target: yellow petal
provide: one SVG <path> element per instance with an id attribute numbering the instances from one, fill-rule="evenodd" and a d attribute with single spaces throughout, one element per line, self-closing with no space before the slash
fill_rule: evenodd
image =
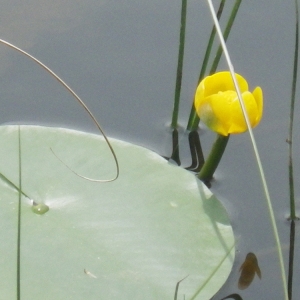
<path id="1" fill-rule="evenodd" d="M 196 111 L 202 121 L 212 130 L 218 133 L 226 136 L 232 133 L 241 133 L 247 130 L 246 123 L 244 117 L 231 76 L 230 72 L 225 71 L 223 72 L 219 72 L 205 78 L 201 81 L 196 91 L 194 104 Z M 248 90 L 248 85 L 246 80 L 238 74 L 236 74 L 237 81 L 243 98 L 244 103 L 249 119 L 251 127 L 255 127 L 259 122 L 261 120 L 263 108 L 263 96 L 261 88 L 257 87 L 251 94 Z"/>
<path id="2" fill-rule="evenodd" d="M 262 117 L 263 111 L 263 93 L 261 88 L 260 87 L 256 87 L 252 93 L 256 102 L 258 111 L 257 113 L 257 117 L 255 123 L 254 122 L 253 127 L 255 127 L 260 121 Z"/>
<path id="3" fill-rule="evenodd" d="M 202 89 L 203 87 L 205 91 L 204 95 L 205 97 L 224 91 L 230 91 L 228 90 L 234 91 L 235 89 L 230 72 L 226 71 L 222 71 L 224 72 L 219 72 L 207 77 L 203 80 L 203 84 Z M 239 74 L 235 74 L 241 92 L 243 93 L 243 92 L 248 90 L 248 85 L 246 80 L 240 75 Z"/>
<path id="4" fill-rule="evenodd" d="M 232 113 L 231 111 L 232 103 L 236 97 L 236 92 L 232 91 L 227 91 L 223 92 L 220 92 L 211 96 L 206 98 L 204 104 L 199 108 L 198 113 L 201 120 L 212 130 L 222 135 L 226 136 L 229 134 L 229 130 L 232 122 Z"/>
<path id="5" fill-rule="evenodd" d="M 247 130 L 247 126 L 245 120 L 238 97 L 236 97 L 236 98 L 232 105 L 232 115 L 231 126 L 229 130 L 229 133 L 241 133 L 246 131 Z M 244 102 L 245 109 L 246 109 L 251 126 L 252 128 L 256 123 L 258 111 L 257 104 L 254 97 L 250 92 L 247 91 L 241 94 Z"/>
<path id="6" fill-rule="evenodd" d="M 202 80 L 198 86 L 196 91 L 194 104 L 197 112 L 199 107 L 205 102 L 205 98 L 211 96 L 220 92 L 230 91 L 234 91 L 235 89 L 230 72 L 226 71 L 222 71 L 224 72 L 219 72 L 212 75 L 206 77 Z M 247 82 L 240 74 L 235 74 L 237 79 L 238 84 L 241 92 L 248 91 L 248 86 Z"/>
<path id="7" fill-rule="evenodd" d="M 202 80 L 198 86 L 196 90 L 195 98 L 194 103 L 194 105 L 196 110 L 196 112 L 199 108 L 203 103 L 205 98 L 204 93 L 205 92 L 204 85 L 204 81 Z"/>

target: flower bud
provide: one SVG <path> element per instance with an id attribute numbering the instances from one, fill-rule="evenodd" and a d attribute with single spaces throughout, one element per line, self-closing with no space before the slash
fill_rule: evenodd
<path id="1" fill-rule="evenodd" d="M 226 136 L 230 134 L 241 133 L 246 131 L 247 127 L 239 101 L 230 72 L 226 71 L 216 73 L 210 76 L 205 77 L 200 83 L 196 91 L 195 99 L 194 103 L 196 111 L 201 121 L 210 129 L 222 135 Z M 261 121 L 263 109 L 263 94 L 260 87 L 256 87 L 252 93 L 248 91 L 248 83 L 241 75 L 235 74 L 249 119 L 252 129 Z"/>

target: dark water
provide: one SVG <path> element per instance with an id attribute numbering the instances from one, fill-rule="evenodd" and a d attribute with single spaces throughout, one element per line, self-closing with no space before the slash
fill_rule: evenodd
<path id="1" fill-rule="evenodd" d="M 57 73 L 83 98 L 99 120 L 108 135 L 145 146 L 163 155 L 171 153 L 171 136 L 165 125 L 170 122 L 174 92 L 181 0 L 152 1 L 122 0 L 98 1 L 12 1 L 5 0 L 1 2 L 0 19 L 0 37 L 13 43 L 34 55 Z M 294 35 L 294 10 L 293 1 L 266 0 L 262 1 L 246 1 L 242 3 L 229 39 L 228 45 L 236 71 L 246 77 L 252 90 L 257 84 L 263 88 L 265 104 L 263 121 L 254 131 L 274 206 L 286 263 L 288 259 L 289 227 L 285 219 L 289 209 L 287 169 L 287 144 L 289 108 L 293 61 Z M 238 293 L 245 299 L 283 299 L 277 254 L 266 203 L 248 134 L 231 137 L 226 152 L 219 168 L 212 188 L 229 211 L 238 242 L 237 246 L 238 254 L 233 271 L 226 284 L 214 299 L 220 299 L 232 293 Z M 26 122 L 59 125 L 97 132 L 84 112 L 69 94 L 52 78 L 32 62 L 9 48 L 0 45 L 0 92 L 2 107 L 0 114 L 1 123 L 12 122 Z M 187 29 L 184 71 L 180 112 L 180 125 L 186 125 L 199 73 L 201 63 L 212 23 L 206 1 L 192 1 L 188 3 Z M 253 252 L 257 257 L 262 277 L 260 281 L 257 276 L 250 287 L 242 291 L 238 290 L 239 269 L 248 252 Z M 300 150 L 299 104 L 297 102 L 294 143 L 296 194 L 299 208 L 299 194 L 298 181 L 300 170 L 299 158 Z M 184 166 L 189 164 L 187 136 L 180 134 L 180 150 Z M 206 131 L 200 136 L 205 153 L 209 151 L 214 135 Z M 299 258 L 297 251 L 294 266 L 296 284 L 300 275 Z M 294 284 L 294 298 L 300 295 L 299 285 Z M 299 231 L 296 225 L 296 246 L 299 250 Z M 226 68 L 225 62 L 221 61 L 220 68 Z"/>

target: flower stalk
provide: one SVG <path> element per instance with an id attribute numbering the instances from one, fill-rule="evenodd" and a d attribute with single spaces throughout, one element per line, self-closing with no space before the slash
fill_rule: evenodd
<path id="1" fill-rule="evenodd" d="M 225 136 L 218 134 L 215 143 L 214 143 L 211 151 L 200 172 L 197 177 L 202 181 L 207 184 L 213 177 L 213 175 L 222 157 L 229 139 L 230 135 L 226 136 Z"/>
<path id="2" fill-rule="evenodd" d="M 227 144 L 228 140 L 230 134 L 235 134 L 242 133 L 248 130 L 238 98 L 230 72 L 223 71 L 204 78 L 200 83 L 196 91 L 194 104 L 196 112 L 201 120 L 208 128 L 217 133 L 217 138 L 213 146 L 208 158 L 202 168 L 198 176 L 203 182 L 207 183 L 211 180 L 216 169 L 221 159 Z M 243 99 L 243 103 L 246 109 L 251 127 L 257 126 L 262 118 L 263 108 L 263 93 L 260 87 L 256 87 L 253 92 L 248 92 L 248 83 L 241 75 L 235 74 L 241 93 Z"/>

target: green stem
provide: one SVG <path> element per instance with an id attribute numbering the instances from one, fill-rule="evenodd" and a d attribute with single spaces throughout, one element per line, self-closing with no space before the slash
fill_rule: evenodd
<path id="1" fill-rule="evenodd" d="M 215 26 L 213 26 L 209 39 L 207 46 L 202 64 L 198 81 L 199 83 L 204 77 L 204 76 L 208 63 L 208 62 L 212 48 L 216 33 L 216 29 Z M 191 131 L 195 131 L 198 126 L 199 122 L 199 118 L 195 111 L 194 104 L 191 109 L 187 127 L 187 130 Z M 219 20 L 221 17 L 225 3 L 225 0 L 222 0 L 218 9 L 217 16 Z"/>
<path id="2" fill-rule="evenodd" d="M 198 82 L 200 82 L 204 77 L 211 51 L 216 32 L 215 26 L 213 26 L 205 54 Z M 236 0 L 236 1 L 232 10 L 225 29 L 224 34 L 224 40 L 226 41 L 229 35 L 236 16 L 240 5 L 242 0 Z M 199 118 L 197 114 L 193 104 L 190 114 L 187 127 L 187 130 L 191 131 L 196 130 L 199 124 Z M 221 57 L 223 51 L 221 45 L 217 51 L 216 55 L 213 61 L 209 74 L 215 73 Z M 217 13 L 217 17 L 219 20 L 222 14 L 225 0 L 222 0 Z"/>
<path id="3" fill-rule="evenodd" d="M 239 8 L 242 0 L 236 0 L 236 2 L 232 10 L 226 26 L 224 32 L 223 37 L 224 35 L 224 39 L 226 42 L 228 38 L 233 24 Z M 221 57 L 223 50 L 221 46 L 219 46 L 214 60 L 209 74 L 215 73 Z"/>
<path id="4" fill-rule="evenodd" d="M 171 127 L 173 128 L 177 128 L 178 122 L 179 105 L 180 99 L 180 97 L 182 78 L 183 60 L 184 54 L 185 34 L 186 22 L 187 0 L 182 0 L 181 17 L 180 39 L 179 46 L 178 62 L 177 67 L 176 83 L 174 101 L 174 105 L 172 117 Z"/>
<path id="5" fill-rule="evenodd" d="M 198 82 L 200 82 L 204 77 L 205 72 L 207 67 L 208 62 L 212 48 L 212 47 L 216 33 L 216 29 L 214 25 L 213 27 L 210 36 L 209 40 L 205 54 L 199 77 Z M 222 14 L 225 3 L 225 0 L 222 0 L 220 4 L 219 8 L 217 12 L 217 16 L 218 20 L 220 19 Z"/>
<path id="6" fill-rule="evenodd" d="M 243 104 L 241 93 L 238 85 L 234 71 L 233 65 L 230 58 L 226 44 L 224 40 L 222 32 L 213 7 L 212 0 L 207 0 L 208 2 L 212 17 L 216 26 L 219 37 L 231 75 L 234 82 L 235 88 L 237 92 L 239 100 L 247 125 L 253 148 L 255 155 L 260 174 L 263 187 L 269 211 L 275 240 L 278 252 L 279 264 L 281 271 L 282 283 L 283 285 L 284 299 L 288 300 L 288 294 L 287 287 L 286 276 L 283 257 L 279 235 L 276 223 L 275 217 L 269 192 L 264 172 L 258 150 L 257 146 L 245 108 Z"/>
<path id="7" fill-rule="evenodd" d="M 198 176 L 199 179 L 206 183 L 210 181 L 211 180 L 216 169 L 221 159 L 227 144 L 230 135 L 226 136 L 225 136 L 218 134 L 215 142 L 210 153 L 201 170 Z"/>
<path id="8" fill-rule="evenodd" d="M 294 62 L 293 71 L 292 90 L 290 110 L 289 135 L 288 139 L 289 161 L 289 180 L 290 202 L 290 217 L 291 221 L 290 234 L 289 264 L 288 269 L 288 298 L 292 300 L 293 284 L 293 270 L 294 262 L 295 240 L 295 221 L 297 218 L 295 210 L 294 182 L 293 169 L 293 157 L 292 153 L 293 131 L 294 111 L 296 91 L 297 79 L 298 59 L 299 37 L 299 19 L 298 4 L 298 0 L 295 0 L 296 25 L 295 38 Z"/>
<path id="9" fill-rule="evenodd" d="M 289 134 L 288 140 L 289 156 L 289 179 L 290 201 L 290 217 L 291 221 L 296 219 L 295 204 L 294 189 L 293 166 L 292 146 L 293 136 L 293 129 L 294 111 L 295 101 L 296 89 L 297 79 L 298 59 L 298 55 L 299 33 L 299 24 L 298 20 L 299 16 L 298 11 L 298 1 L 296 0 L 295 1 L 296 22 L 295 43 L 294 62 L 293 73 L 292 90 L 290 110 Z"/>

